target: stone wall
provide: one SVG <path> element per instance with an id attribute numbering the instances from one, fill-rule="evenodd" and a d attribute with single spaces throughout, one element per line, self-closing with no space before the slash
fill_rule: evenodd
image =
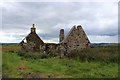
<path id="1" fill-rule="evenodd" d="M 73 50 L 81 50 L 85 48 L 88 48 L 90 43 L 86 34 L 82 28 L 81 26 L 76 26 L 78 27 L 74 26 L 73 27 L 65 38 L 62 42 L 62 43 L 66 43 L 67 45 L 68 52 L 72 51 Z"/>
<path id="2" fill-rule="evenodd" d="M 31 29 L 30 35 L 29 33 L 28 36 L 24 38 L 24 40 L 25 38 L 27 42 L 25 44 L 23 39 L 22 41 L 20 44 L 22 47 L 23 45 L 23 48 L 31 50 L 36 51 L 42 51 L 47 52 L 47 53 L 51 51 L 57 50 L 62 54 L 60 55 L 65 55 L 69 53 L 74 50 L 78 50 L 77 51 L 81 50 L 85 48 L 88 48 L 90 46 L 90 42 L 88 38 L 81 25 L 75 26 L 73 26 L 71 30 L 69 32 L 65 38 L 64 33 L 64 29 L 61 29 L 60 31 L 59 40 L 59 44 L 51 43 L 44 43 L 40 37 L 36 34 L 36 28 L 34 27 L 34 23 L 33 26 Z"/>

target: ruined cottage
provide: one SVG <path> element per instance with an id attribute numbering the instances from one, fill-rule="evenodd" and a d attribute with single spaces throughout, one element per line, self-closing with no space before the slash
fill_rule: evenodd
<path id="1" fill-rule="evenodd" d="M 19 43 L 21 46 L 21 48 L 27 51 L 39 51 L 39 50 L 44 44 L 44 43 L 38 35 L 37 35 L 35 26 L 34 23 L 31 29 L 31 32 Z"/>
<path id="2" fill-rule="evenodd" d="M 48 52 L 53 50 L 57 50 L 55 49 L 60 50 L 58 51 L 62 53 L 62 55 L 63 55 L 67 54 L 74 50 L 78 50 L 77 51 L 81 50 L 85 48 L 88 48 L 90 46 L 90 42 L 88 38 L 81 25 L 75 26 L 74 25 L 66 36 L 65 37 L 64 30 L 65 29 L 61 29 L 60 31 L 59 38 L 59 42 L 58 44 L 52 43 L 44 43 L 42 39 L 37 35 L 35 26 L 34 23 L 31 29 L 31 32 L 20 42 L 21 48 L 22 49 L 23 49 L 27 51 L 43 51 Z"/>
<path id="3" fill-rule="evenodd" d="M 77 25 L 79 26 L 73 26 L 69 32 L 66 36 L 65 38 L 64 33 L 64 29 L 62 29 L 60 30 L 60 34 L 59 38 L 60 40 L 60 44 L 64 45 L 62 46 L 68 49 L 66 50 L 69 52 L 71 52 L 73 50 L 79 50 L 77 51 L 84 49 L 84 48 L 88 48 L 90 46 L 90 42 L 88 38 L 81 25 Z"/>

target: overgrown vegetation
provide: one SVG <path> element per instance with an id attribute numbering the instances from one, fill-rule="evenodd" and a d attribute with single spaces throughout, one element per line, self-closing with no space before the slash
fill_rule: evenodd
<path id="1" fill-rule="evenodd" d="M 113 46 L 97 47 L 92 48 L 83 50 L 79 52 L 79 53 L 75 51 L 70 54 L 66 57 L 62 59 L 59 59 L 58 57 L 58 53 L 54 52 L 49 54 L 50 55 L 45 55 L 45 57 L 41 57 L 45 54 L 41 53 L 43 54 L 37 52 L 35 53 L 27 53 L 20 55 L 22 54 L 18 54 L 19 48 L 17 45 L 4 45 L 3 48 L 2 58 L 3 60 L 2 67 L 2 71 L 3 77 L 17 78 L 30 77 L 45 77 L 45 78 L 49 77 L 70 78 L 109 78 L 118 77 L 118 65 L 117 61 L 118 55 L 118 47 L 114 45 Z M 57 54 L 54 54 L 55 53 Z"/>
<path id="2" fill-rule="evenodd" d="M 109 46 L 99 46 L 92 48 L 84 49 L 81 51 L 75 51 L 75 50 L 71 52 L 68 56 L 70 58 L 76 59 L 82 61 L 88 61 L 88 62 L 92 61 L 96 61 L 109 62 L 113 62 L 118 63 L 118 45 L 113 45 Z"/>
<path id="3" fill-rule="evenodd" d="M 50 51 L 46 53 L 47 52 L 43 53 L 45 52 L 28 52 L 24 51 L 20 51 L 19 50 L 18 55 L 24 57 L 25 58 L 38 59 L 50 58 L 59 56 L 59 53 L 56 51 Z"/>
<path id="4" fill-rule="evenodd" d="M 113 45 L 111 46 L 98 46 L 90 48 L 84 49 L 80 51 L 77 51 L 75 50 L 70 53 L 66 56 L 64 57 L 66 58 L 70 58 L 71 60 L 71 58 L 76 60 L 83 61 L 83 62 L 86 61 L 90 62 L 93 61 L 97 61 L 108 62 L 106 63 L 111 62 L 119 63 L 118 62 L 118 45 Z M 40 59 L 41 57 L 41 59 L 46 58 L 57 57 L 61 56 L 58 54 L 61 54 L 57 51 L 50 51 L 49 53 L 37 52 L 27 52 L 22 51 L 18 52 L 19 55 L 24 57 L 27 58 L 38 59 L 36 58 Z"/>
<path id="5" fill-rule="evenodd" d="M 63 77 L 76 78 L 74 77 L 82 78 L 93 77 L 91 78 L 97 77 L 95 78 L 106 77 L 117 77 L 118 70 L 118 66 L 117 63 L 112 63 L 108 64 L 103 62 L 90 62 L 92 63 L 86 62 L 80 62 L 75 60 L 69 59 L 64 58 L 64 59 L 55 58 L 43 59 L 35 59 L 37 60 L 28 58 L 27 59 L 19 56 L 15 53 L 6 53 L 4 54 L 3 55 L 3 66 L 2 64 L 3 70 L 3 77 L 13 77 L 20 78 L 24 76 L 25 74 L 30 75 L 28 74 L 38 73 L 40 77 Z M 21 69 L 22 68 L 24 69 Z"/>

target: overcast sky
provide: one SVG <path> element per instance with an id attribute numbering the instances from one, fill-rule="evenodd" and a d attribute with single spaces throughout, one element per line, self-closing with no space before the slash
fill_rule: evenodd
<path id="1" fill-rule="evenodd" d="M 63 2 L 15 2 L 14 0 L 10 2 L 5 2 L 0 4 L 0 6 L 1 12 L 2 10 L 0 21 L 1 19 L 2 30 L 0 33 L 0 38 L 1 38 L 0 42 L 3 43 L 18 43 L 26 36 L 30 33 L 30 28 L 31 28 L 33 23 L 34 23 L 37 29 L 37 33 L 44 42 L 53 42 L 58 43 L 59 39 L 59 30 L 62 28 L 64 28 L 65 32 L 65 36 L 71 28 L 75 25 L 82 25 L 82 26 L 88 37 L 91 43 L 117 43 L 118 41 L 118 3 L 117 1 L 113 2 L 88 2 L 89 1 L 82 2 L 84 1 L 76 2 L 71 1 Z"/>

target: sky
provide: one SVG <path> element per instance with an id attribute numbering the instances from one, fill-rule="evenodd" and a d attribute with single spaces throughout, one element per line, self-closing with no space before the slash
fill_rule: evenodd
<path id="1" fill-rule="evenodd" d="M 1 27 L 0 34 L 0 43 L 18 43 L 25 37 L 30 33 L 30 29 L 34 23 L 37 30 L 37 33 L 42 40 L 47 43 L 58 43 L 59 41 L 59 31 L 61 28 L 65 30 L 65 35 L 67 35 L 67 34 L 74 25 L 81 25 L 88 37 L 91 43 L 117 43 L 118 41 L 118 0 L 113 0 L 115 1 L 109 0 L 111 1 L 107 0 L 106 2 L 103 0 L 100 1 L 102 2 L 99 2 L 96 0 L 91 1 L 91 2 L 87 0 L 79 0 L 81 1 L 73 0 L 61 0 L 60 2 L 55 0 L 54 2 L 50 0 L 51 1 L 40 1 L 36 0 L 36 2 L 32 0 L 29 1 L 11 0 L 9 3 L 8 0 L 5 0 L 0 3 L 0 22 Z"/>

